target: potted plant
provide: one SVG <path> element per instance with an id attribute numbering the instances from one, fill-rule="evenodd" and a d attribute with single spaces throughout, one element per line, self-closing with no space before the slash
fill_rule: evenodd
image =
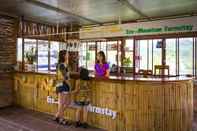
<path id="1" fill-rule="evenodd" d="M 25 58 L 27 65 L 26 64 L 27 68 L 27 71 L 34 71 L 35 70 L 35 66 L 34 63 L 36 60 L 36 50 L 32 47 L 30 50 L 25 53 Z"/>
<path id="2" fill-rule="evenodd" d="M 131 61 L 129 57 L 125 57 L 124 59 L 123 57 L 123 66 L 128 67 L 131 65 Z"/>
<path id="3" fill-rule="evenodd" d="M 124 57 L 123 60 L 123 72 L 126 73 L 128 68 L 131 64 L 131 59 L 128 57 Z"/>

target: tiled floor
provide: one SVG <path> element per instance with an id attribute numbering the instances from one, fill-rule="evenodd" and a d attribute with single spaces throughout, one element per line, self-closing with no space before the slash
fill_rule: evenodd
<path id="1" fill-rule="evenodd" d="M 0 109 L 0 131 L 104 131 L 100 129 L 90 128 L 86 129 L 80 128 L 76 128 L 73 126 L 65 126 L 59 125 L 52 121 L 52 116 L 41 113 L 23 109 L 14 107 L 10 108 L 2 109 Z"/>
<path id="2" fill-rule="evenodd" d="M 62 126 L 57 124 L 51 120 L 52 118 L 52 116 L 41 113 L 28 110 L 14 107 L 10 108 L 0 109 L 0 131 L 104 131 L 104 130 L 92 128 L 84 129 L 80 128 L 76 128 L 73 126 Z M 193 126 L 193 130 L 191 131 L 197 131 L 197 113 L 195 113 L 194 116 Z"/>

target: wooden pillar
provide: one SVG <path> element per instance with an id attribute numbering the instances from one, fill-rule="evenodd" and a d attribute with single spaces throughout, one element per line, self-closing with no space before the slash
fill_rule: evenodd
<path id="1" fill-rule="evenodd" d="M 164 67 L 166 64 L 166 43 L 165 39 L 162 39 L 162 52 L 161 50 L 162 54 L 162 62 L 161 62 Z M 161 76 L 164 77 L 165 73 L 165 69 L 162 69 Z"/>
<path id="2" fill-rule="evenodd" d="M 22 15 L 21 20 L 21 25 L 22 23 L 21 30 L 22 44 L 22 71 L 24 71 L 25 67 L 24 54 L 24 47 L 25 49 L 24 40 L 24 18 Z"/>
<path id="3" fill-rule="evenodd" d="M 134 37 L 133 44 L 133 77 L 135 77 L 136 73 L 136 46 L 137 48 L 136 43 L 136 39 Z"/>

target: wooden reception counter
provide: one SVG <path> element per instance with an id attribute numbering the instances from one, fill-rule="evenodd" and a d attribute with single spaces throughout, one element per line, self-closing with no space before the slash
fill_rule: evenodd
<path id="1" fill-rule="evenodd" d="M 111 77 L 107 79 L 101 78 L 96 78 L 92 77 L 90 81 L 92 92 L 92 99 L 88 120 L 89 124 L 93 126 L 109 130 L 110 131 L 191 131 L 192 126 L 193 108 L 193 80 L 190 78 L 179 77 L 167 78 L 142 78 L 120 77 Z M 34 73 L 16 73 L 15 78 L 15 102 L 20 106 L 42 112 L 53 114 L 57 111 L 57 104 L 51 104 L 47 99 L 48 95 L 57 100 L 57 96 L 55 92 L 55 87 L 53 87 L 54 74 Z M 74 121 L 75 115 L 75 108 L 70 108 L 65 111 L 65 117 Z M 75 86 L 75 80 L 74 77 L 71 81 L 71 85 Z"/>

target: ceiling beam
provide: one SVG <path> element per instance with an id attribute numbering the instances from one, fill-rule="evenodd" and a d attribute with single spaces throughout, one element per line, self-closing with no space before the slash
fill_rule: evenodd
<path id="1" fill-rule="evenodd" d="M 126 21 L 122 21 L 122 24 L 134 23 L 143 22 L 147 22 L 161 20 L 167 20 L 172 19 L 183 18 L 188 17 L 197 16 L 197 12 L 193 12 L 191 13 L 185 13 L 173 15 L 164 16 L 160 17 L 155 17 L 143 18 L 131 20 Z M 116 21 L 111 21 L 109 22 L 104 23 L 101 25 L 104 25 L 110 23 L 112 25 L 116 25 L 119 23 Z M 84 25 L 81 27 L 93 27 L 96 25 Z"/>
<path id="2" fill-rule="evenodd" d="M 60 13 L 66 15 L 72 15 L 70 16 L 74 17 L 78 19 L 82 19 L 86 21 L 88 21 L 95 24 L 101 24 L 103 23 L 90 19 L 83 16 L 81 16 L 77 14 L 75 14 L 71 12 L 61 9 L 57 7 L 52 6 L 48 4 L 46 4 L 42 2 L 40 2 L 36 0 L 24 0 L 24 1 L 40 7 L 50 10 Z"/>
<path id="3" fill-rule="evenodd" d="M 120 3 L 126 6 L 130 9 L 138 14 L 142 17 L 145 18 L 150 18 L 140 10 L 136 8 L 136 7 L 127 0 L 118 0 Z"/>
<path id="4" fill-rule="evenodd" d="M 0 10 L 0 14 L 3 15 L 15 18 L 18 18 L 16 19 L 20 18 L 16 15 L 8 13 L 1 11 Z"/>

